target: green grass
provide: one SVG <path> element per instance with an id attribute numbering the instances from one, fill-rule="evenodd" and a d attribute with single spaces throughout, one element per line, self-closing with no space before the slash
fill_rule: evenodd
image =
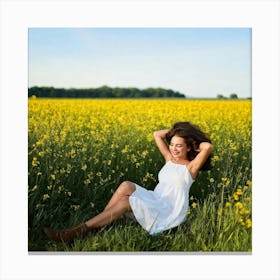
<path id="1" fill-rule="evenodd" d="M 186 222 L 178 227 L 156 235 L 150 235 L 135 222 L 124 218 L 108 226 L 101 229 L 97 232 L 90 233 L 82 240 L 75 240 L 73 244 L 69 245 L 61 243 L 55 243 L 44 238 L 40 241 L 41 247 L 31 247 L 30 251 L 55 251 L 108 252 L 181 252 L 251 252 L 251 232 L 243 228 L 236 229 L 237 224 L 226 222 L 226 216 L 217 231 L 219 220 L 214 218 L 215 213 L 214 209 L 205 209 L 212 206 L 205 204 L 205 206 L 197 209 L 197 211 L 193 211 L 192 217 Z"/>
<path id="2" fill-rule="evenodd" d="M 124 217 L 96 232 L 90 233 L 82 240 L 77 240 L 71 245 L 60 243 L 56 243 L 47 239 L 43 234 L 37 234 L 41 237 L 34 242 L 29 243 L 29 251 L 79 251 L 90 252 L 94 251 L 99 252 L 143 252 L 147 251 L 154 252 L 164 252 L 168 251 L 177 252 L 181 251 L 188 252 L 249 252 L 252 250 L 251 245 L 251 228 L 240 225 L 239 218 L 237 217 L 235 203 L 229 207 L 221 207 L 222 198 L 227 194 L 222 191 L 210 194 L 201 201 L 197 201 L 196 208 L 191 207 L 187 221 L 178 227 L 155 235 L 150 235 L 134 220 Z M 250 201 L 243 201 L 243 207 L 250 208 Z M 78 220 L 75 216 L 70 223 L 75 224 Z M 223 213 L 219 212 L 218 209 L 223 209 Z M 247 194 L 251 191 L 248 187 Z"/>

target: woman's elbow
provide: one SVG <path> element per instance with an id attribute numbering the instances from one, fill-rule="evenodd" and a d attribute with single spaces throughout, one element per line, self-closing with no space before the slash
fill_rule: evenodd
<path id="1" fill-rule="evenodd" d="M 160 135 L 159 131 L 154 131 L 153 133 L 153 137 L 156 138 L 160 136 Z"/>
<path id="2" fill-rule="evenodd" d="M 208 152 L 209 153 L 211 153 L 213 148 L 213 145 L 211 143 L 207 142 L 202 142 L 200 145 L 200 150 L 204 150 Z"/>

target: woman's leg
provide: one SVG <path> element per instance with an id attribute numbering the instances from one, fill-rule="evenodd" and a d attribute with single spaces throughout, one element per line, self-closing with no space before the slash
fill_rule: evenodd
<path id="1" fill-rule="evenodd" d="M 114 193 L 109 202 L 106 206 L 104 210 L 104 211 L 107 210 L 117 203 L 122 197 L 126 196 L 130 196 L 136 189 L 135 184 L 131 182 L 127 181 L 123 181 L 125 182 L 122 182 Z"/>
<path id="2" fill-rule="evenodd" d="M 86 222 L 81 223 L 71 228 L 64 230 L 53 230 L 49 228 L 44 228 L 45 232 L 50 239 L 57 241 L 63 241 L 67 243 L 71 242 L 75 239 L 83 236 L 89 231 L 94 228 L 98 228 L 108 224 L 117 219 L 125 213 L 131 211 L 129 200 L 129 196 L 136 190 L 135 184 L 127 181 L 121 184 L 118 188 L 105 208 L 103 212 L 92 218 Z"/>
<path id="3" fill-rule="evenodd" d="M 109 202 L 101 213 L 87 221 L 86 224 L 89 228 L 94 228 L 101 227 L 108 224 L 122 216 L 125 213 L 131 211 L 130 205 L 129 202 L 129 197 L 136 189 L 136 188 L 134 183 L 127 181 L 123 181 L 125 182 L 121 183 L 113 195 Z"/>
<path id="4" fill-rule="evenodd" d="M 85 222 L 86 226 L 90 229 L 97 228 L 99 228 L 108 224 L 109 224 L 120 217 L 125 213 L 131 211 L 130 205 L 129 202 L 129 196 L 127 195 L 128 196 L 123 196 L 110 207 L 105 210 L 96 216 Z"/>
<path id="5" fill-rule="evenodd" d="M 102 227 L 112 222 L 120 217 L 125 213 L 131 211 L 129 200 L 129 196 L 123 196 L 113 205 L 109 209 L 105 210 L 99 214 L 92 218 L 86 222 L 81 223 L 71 228 L 63 230 L 53 230 L 48 228 L 44 228 L 46 235 L 51 239 L 55 241 L 62 241 L 66 243 L 70 243 L 76 239 L 81 238 L 88 232 L 93 229 Z"/>

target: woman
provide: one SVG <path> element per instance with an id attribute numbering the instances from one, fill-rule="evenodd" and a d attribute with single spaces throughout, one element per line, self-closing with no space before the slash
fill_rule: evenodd
<path id="1" fill-rule="evenodd" d="M 158 174 L 159 182 L 153 191 L 149 191 L 134 183 L 127 181 L 123 182 L 117 189 L 109 202 L 105 208 L 101 213 L 87 221 L 65 230 L 54 230 L 47 228 L 43 228 L 49 238 L 56 241 L 71 242 L 75 239 L 83 236 L 88 232 L 92 230 L 106 225 L 112 222 L 128 212 L 132 212 L 139 223 L 144 228 L 152 235 L 177 226 L 185 221 L 189 204 L 188 200 L 190 188 L 198 174 L 199 170 L 210 169 L 210 156 L 212 149 L 212 145 L 210 140 L 198 127 L 187 122 L 180 122 L 175 124 L 171 130 L 167 129 L 161 130 L 154 132 L 154 138 L 157 145 L 166 162 Z"/>

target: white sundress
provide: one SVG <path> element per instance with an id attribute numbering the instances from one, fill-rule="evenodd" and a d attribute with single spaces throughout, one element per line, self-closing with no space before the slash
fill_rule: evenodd
<path id="1" fill-rule="evenodd" d="M 168 161 L 159 172 L 158 176 L 159 182 L 153 191 L 148 190 L 136 184 L 135 183 L 136 189 L 129 198 L 129 202 L 133 213 L 136 219 L 142 227 L 146 229 L 151 234 L 155 234 L 177 226 L 186 220 L 186 213 L 189 208 L 189 191 L 191 186 L 194 181 L 186 165 L 173 163 L 172 161 Z"/>

